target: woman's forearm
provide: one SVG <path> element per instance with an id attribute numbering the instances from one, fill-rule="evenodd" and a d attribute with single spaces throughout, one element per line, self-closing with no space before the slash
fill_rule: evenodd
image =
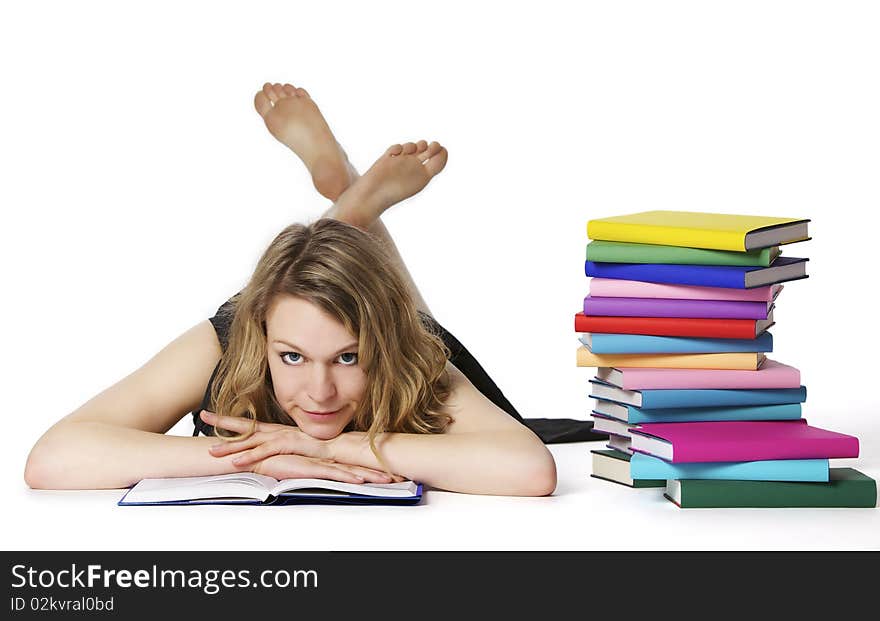
<path id="1" fill-rule="evenodd" d="M 217 440 L 209 437 L 190 437 L 167 435 L 98 422 L 78 421 L 62 421 L 51 428 L 36 444 L 29 455 L 25 470 L 25 481 L 31 487 L 37 489 L 102 489 L 127 487 L 144 478 L 217 475 L 245 470 L 230 463 L 234 456 L 219 458 L 210 455 L 208 449 Z"/>
<path id="2" fill-rule="evenodd" d="M 534 434 L 510 430 L 441 434 L 382 433 L 376 437 L 376 448 L 392 472 L 435 488 L 464 493 L 502 495 L 541 496 L 551 494 L 556 486 L 556 466 L 552 455 Z M 382 470 L 383 466 L 372 452 L 365 432 L 349 432 L 341 435 L 331 448 L 331 459 Z"/>

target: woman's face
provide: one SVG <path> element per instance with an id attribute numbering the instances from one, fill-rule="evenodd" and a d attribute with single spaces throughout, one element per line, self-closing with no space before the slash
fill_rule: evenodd
<path id="1" fill-rule="evenodd" d="M 267 346 L 268 362 L 276 399 L 301 430 L 318 439 L 330 439 L 338 436 L 352 419 L 366 388 L 366 375 L 358 363 L 358 339 L 339 322 L 311 302 L 292 296 L 280 296 L 273 305 L 267 317 Z"/>

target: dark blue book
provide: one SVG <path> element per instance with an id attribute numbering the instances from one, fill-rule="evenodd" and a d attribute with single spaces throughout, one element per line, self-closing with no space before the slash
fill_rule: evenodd
<path id="1" fill-rule="evenodd" d="M 585 272 L 587 276 L 593 277 L 673 284 L 744 289 L 749 289 L 777 283 L 807 278 L 806 269 L 807 258 L 779 257 L 769 267 L 665 264 L 610 263 L 585 261 Z"/>

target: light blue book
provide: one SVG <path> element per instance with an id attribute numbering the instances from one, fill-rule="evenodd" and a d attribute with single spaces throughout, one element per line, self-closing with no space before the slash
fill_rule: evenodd
<path id="1" fill-rule="evenodd" d="M 739 352 L 773 352 L 773 338 L 771 333 L 765 332 L 754 339 L 732 339 L 698 338 L 620 334 L 592 333 L 580 333 L 579 341 L 595 354 L 640 354 L 663 353 L 716 353 Z"/>
<path id="2" fill-rule="evenodd" d="M 807 395 L 806 387 L 786 389 L 672 389 L 626 390 L 595 378 L 590 380 L 591 388 L 591 397 L 610 401 L 645 409 L 689 408 L 694 407 L 723 407 L 761 405 L 773 405 L 805 402 Z"/>
<path id="3" fill-rule="evenodd" d="M 594 413 L 613 418 L 630 424 L 684 422 L 787 420 L 800 419 L 802 415 L 801 404 L 793 404 L 723 407 L 646 409 L 617 403 L 612 401 L 597 399 Z"/>
<path id="4" fill-rule="evenodd" d="M 661 459 L 640 453 L 634 453 L 630 461 L 631 479 L 703 479 L 728 480 L 829 482 L 829 459 L 807 459 L 771 460 L 744 462 L 713 462 L 672 464 Z"/>

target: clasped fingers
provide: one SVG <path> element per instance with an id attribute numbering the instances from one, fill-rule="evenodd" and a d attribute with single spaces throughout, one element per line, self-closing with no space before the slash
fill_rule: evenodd
<path id="1" fill-rule="evenodd" d="M 219 458 L 231 455 L 236 455 L 233 463 L 237 465 L 249 464 L 273 455 L 288 454 L 302 455 L 308 457 L 324 457 L 326 453 L 325 442 L 311 437 L 297 429 L 281 425 L 271 425 L 267 430 L 257 431 L 245 439 L 218 443 L 211 446 L 209 452 L 214 456 Z"/>
<path id="2" fill-rule="evenodd" d="M 258 432 L 244 440 L 222 442 L 212 445 L 208 451 L 215 457 L 222 457 L 250 449 L 265 443 L 267 441 L 266 434 Z"/>

